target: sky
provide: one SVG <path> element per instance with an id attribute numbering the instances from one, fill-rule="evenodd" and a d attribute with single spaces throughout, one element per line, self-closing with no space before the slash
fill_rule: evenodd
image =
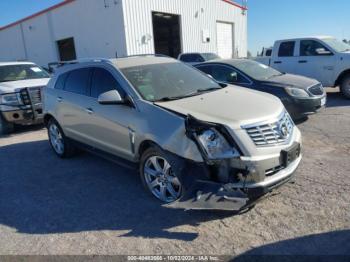
<path id="1" fill-rule="evenodd" d="M 287 38 L 316 35 L 331 35 L 341 39 L 350 39 L 350 21 L 349 17 L 350 5 L 350 0 L 248 0 L 248 40 L 250 52 L 254 55 L 264 47 L 272 46 L 275 40 Z M 8 24 L 29 15 L 62 1 L 60 0 L 0 0 L 0 26 Z M 241 0 L 236 0 L 239 4 Z"/>
<path id="2" fill-rule="evenodd" d="M 350 39 L 350 0 L 248 0 L 248 40 L 250 52 L 254 55 L 264 47 L 268 47 L 272 46 L 275 40 L 298 37 L 321 35 L 328 35 L 333 36 L 339 39 Z"/>

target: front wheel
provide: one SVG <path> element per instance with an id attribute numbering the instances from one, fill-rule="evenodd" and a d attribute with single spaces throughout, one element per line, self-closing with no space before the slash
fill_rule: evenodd
<path id="1" fill-rule="evenodd" d="M 349 74 L 345 76 L 341 82 L 340 88 L 341 92 L 346 98 L 350 99 L 350 74 Z"/>
<path id="2" fill-rule="evenodd" d="M 160 149 L 156 147 L 153 147 L 146 150 L 143 154 L 141 158 L 140 169 L 140 176 L 146 190 L 150 192 L 154 196 L 161 201 L 165 203 L 170 203 L 175 201 L 180 198 L 182 194 L 183 188 L 179 179 L 174 171 L 172 163 L 168 160 L 164 152 Z"/>
<path id="3" fill-rule="evenodd" d="M 61 128 L 58 123 L 54 119 L 50 119 L 50 120 L 47 127 L 48 131 L 49 141 L 52 148 L 58 157 L 62 158 L 66 158 L 72 156 L 76 151 L 75 147 L 73 146 L 69 140 L 64 134 Z"/>

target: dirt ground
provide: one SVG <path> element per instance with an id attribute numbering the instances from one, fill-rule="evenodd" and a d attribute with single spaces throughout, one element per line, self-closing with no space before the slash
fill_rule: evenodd
<path id="1" fill-rule="evenodd" d="M 245 214 L 235 215 L 229 212 L 186 211 L 166 209 L 150 199 L 143 189 L 136 173 L 94 156 L 86 153 L 69 160 L 60 160 L 52 152 L 47 141 L 46 129 L 40 128 L 24 128 L 9 136 L 0 138 L 0 254 L 162 254 L 195 255 L 284 254 L 350 254 L 350 100 L 343 99 L 338 93 L 330 91 L 327 108 L 297 126 L 302 130 L 304 146 L 304 158 L 293 183 L 287 184 L 276 191 L 273 195 L 257 204 L 255 208 Z"/>

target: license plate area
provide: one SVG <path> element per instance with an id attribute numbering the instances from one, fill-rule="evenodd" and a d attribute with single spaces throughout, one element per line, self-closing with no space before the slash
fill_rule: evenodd
<path id="1" fill-rule="evenodd" d="M 299 143 L 296 143 L 288 149 L 281 152 L 281 162 L 284 167 L 287 167 L 299 157 L 301 153 L 301 147 Z"/>

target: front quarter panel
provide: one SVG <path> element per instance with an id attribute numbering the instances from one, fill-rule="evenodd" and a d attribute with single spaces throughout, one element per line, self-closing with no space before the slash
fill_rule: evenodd
<path id="1" fill-rule="evenodd" d="M 55 112 L 55 106 L 56 102 L 57 90 L 53 89 L 56 79 L 55 75 L 48 83 L 46 87 L 43 88 L 43 93 L 42 97 L 43 101 L 43 111 L 44 115 L 51 115 L 56 117 Z"/>
<path id="2" fill-rule="evenodd" d="M 135 131 L 135 151 L 138 152 L 141 144 L 146 141 L 150 141 L 158 145 L 163 149 L 179 156 L 183 158 L 197 162 L 203 162 L 202 156 L 195 143 L 186 136 L 185 121 L 184 117 L 182 116 L 164 109 L 149 102 L 139 100 L 134 102 L 136 102 L 141 114 L 140 122 L 136 124 L 133 128 Z M 136 158 L 140 158 L 140 155 L 136 154 Z"/>

